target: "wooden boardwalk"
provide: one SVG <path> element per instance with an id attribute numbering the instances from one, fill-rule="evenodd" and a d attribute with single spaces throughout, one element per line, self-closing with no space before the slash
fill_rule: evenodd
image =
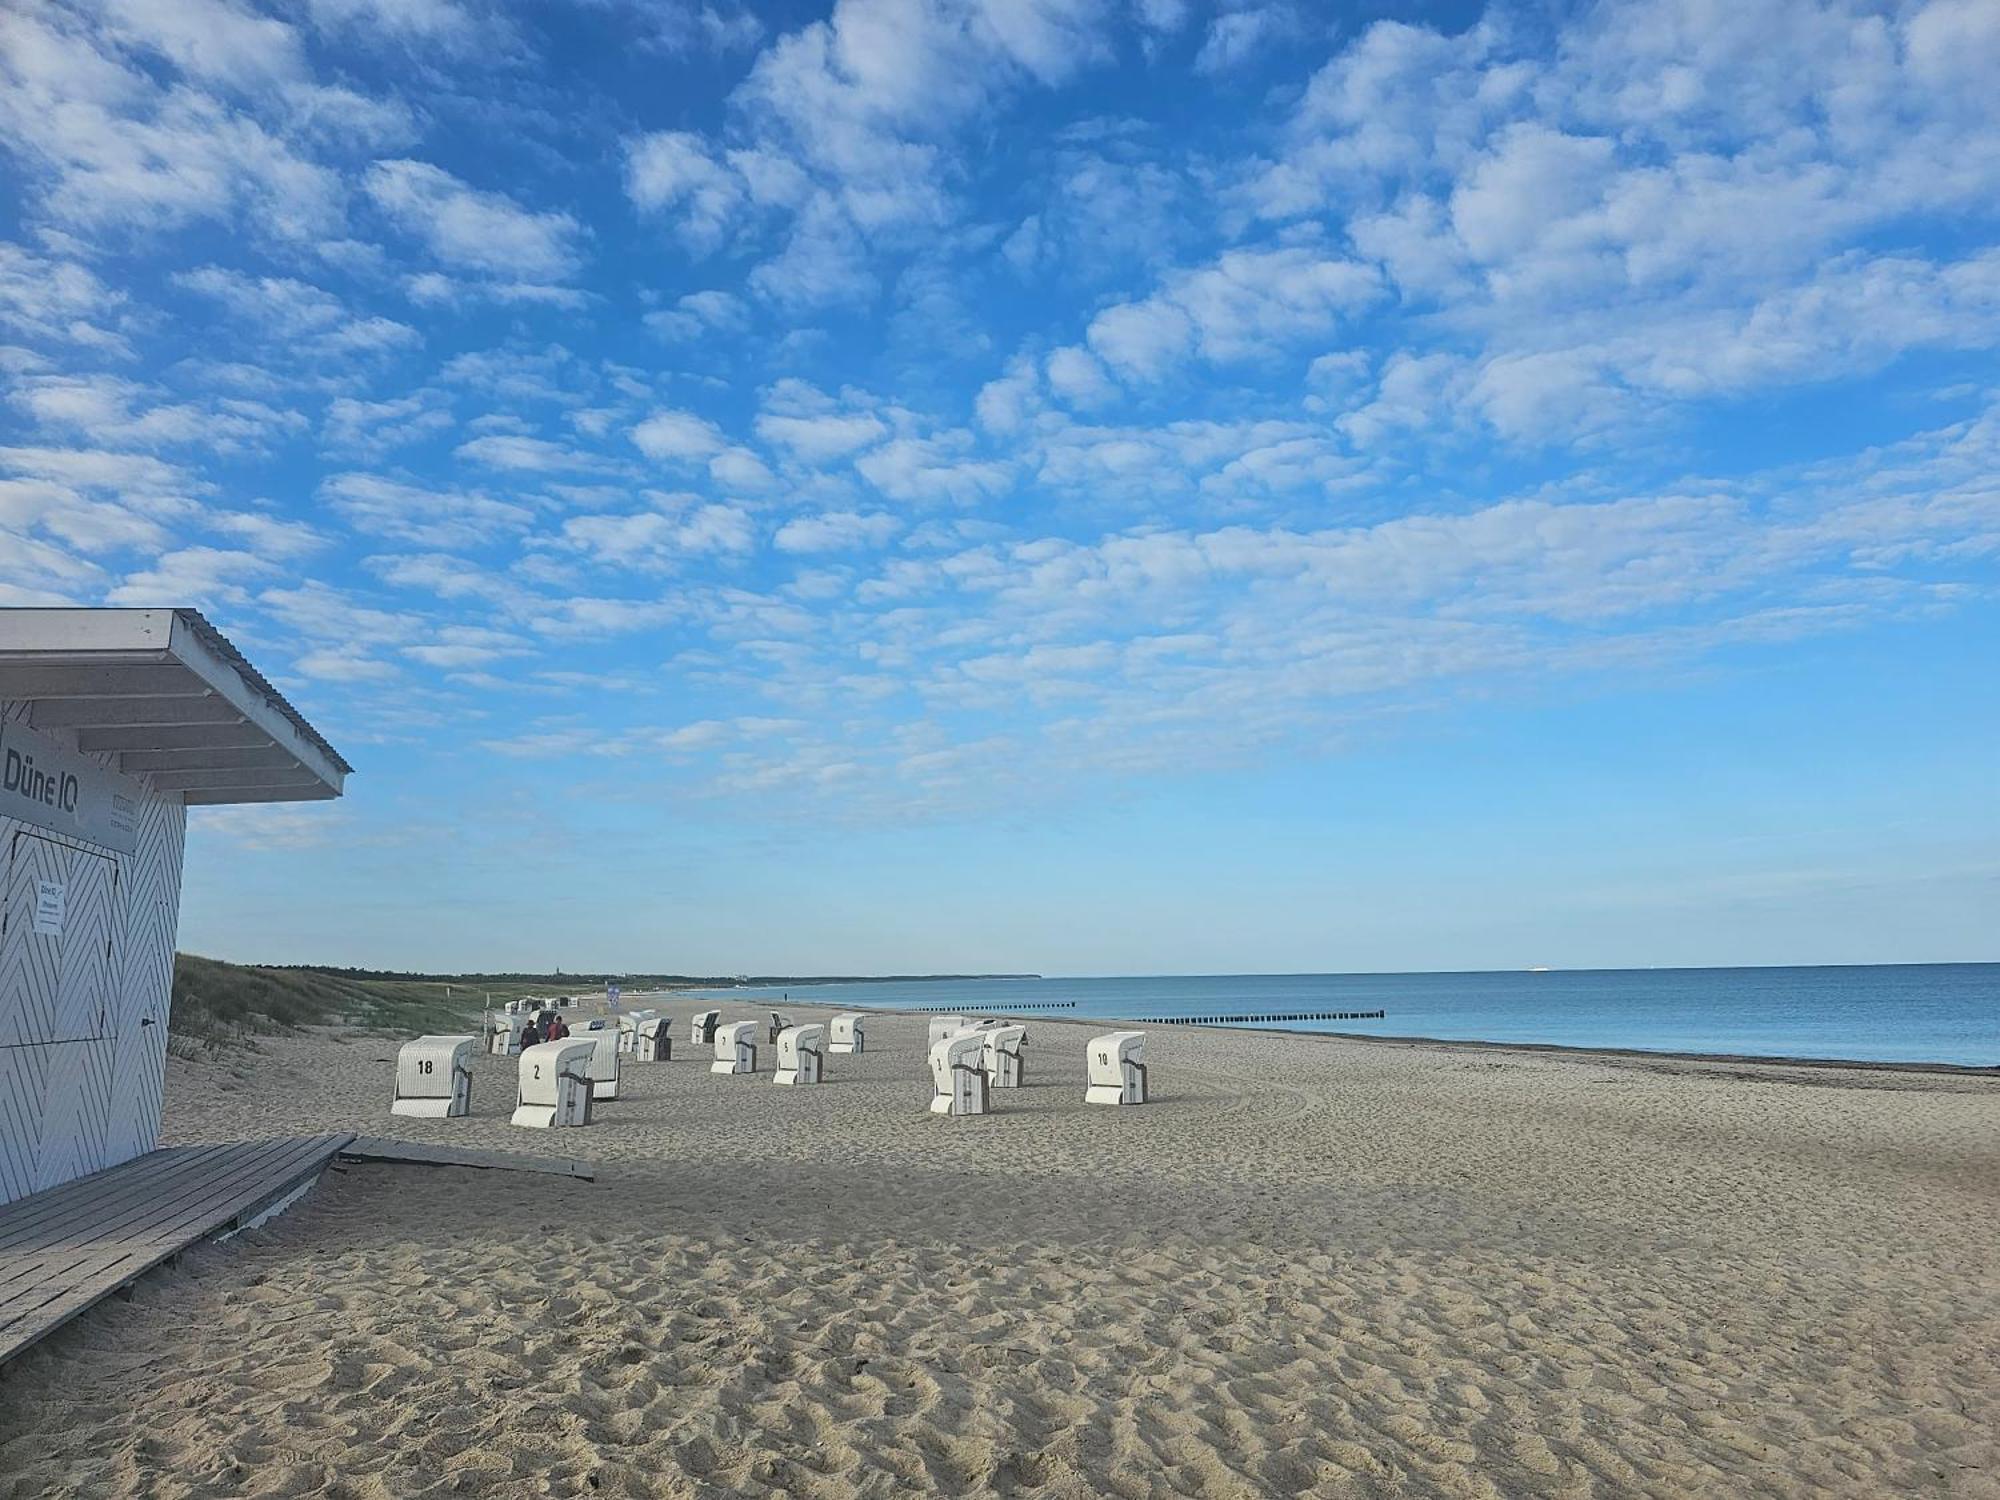
<path id="1" fill-rule="evenodd" d="M 189 1146 L 162 1150 L 0 1207 L 0 1365 L 84 1310 L 197 1241 L 249 1223 L 261 1212 L 313 1181 L 354 1137 L 350 1132 L 211 1146 Z"/>

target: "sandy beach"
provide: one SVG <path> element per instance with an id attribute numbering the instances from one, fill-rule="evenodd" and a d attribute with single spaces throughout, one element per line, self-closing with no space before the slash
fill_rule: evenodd
<path id="1" fill-rule="evenodd" d="M 198 1251 L 52 1336 L 0 1382 L 0 1496 L 880 1496 L 916 1492 L 1042 1496 L 2000 1496 L 2000 1082 L 1971 1076 L 1655 1060 L 1162 1028 L 1149 1033 L 1154 1102 L 1136 1110 L 1084 1106 L 1082 1043 L 1101 1026 L 1030 1021 L 1030 1084 L 980 1119 L 928 1116 L 921 1016 L 879 1016 L 863 1056 L 830 1058 L 824 1087 L 780 1091 L 759 1077 L 712 1077 L 704 1059 L 628 1068 L 624 1095 L 583 1132 L 512 1129 L 513 1061 L 480 1058 L 471 1120 L 419 1121 L 387 1114 L 393 1038 L 321 1030 L 169 1071 L 167 1143 L 340 1129 L 597 1161 L 597 1182 L 452 1168 L 350 1165 L 271 1225 Z"/>

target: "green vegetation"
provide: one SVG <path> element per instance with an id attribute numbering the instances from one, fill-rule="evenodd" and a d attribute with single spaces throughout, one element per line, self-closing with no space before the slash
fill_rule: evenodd
<path id="1" fill-rule="evenodd" d="M 337 1024 L 413 1034 L 438 1030 L 459 1031 L 475 1024 L 489 993 L 495 1000 L 557 992 L 554 986 L 502 981 L 475 985 L 458 979 L 362 979 L 342 971 L 294 967 L 243 966 L 187 954 L 176 955 L 169 1044 L 176 1055 L 189 1056 L 244 1044 L 249 1038 L 314 1025 Z"/>

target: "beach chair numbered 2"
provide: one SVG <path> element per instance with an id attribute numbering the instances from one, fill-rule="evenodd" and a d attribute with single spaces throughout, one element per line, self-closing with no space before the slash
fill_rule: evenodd
<path id="1" fill-rule="evenodd" d="M 985 1114 L 990 1110 L 990 1078 L 983 1064 L 986 1036 L 980 1032 L 959 1032 L 939 1039 L 929 1050 L 929 1063 L 934 1089 L 930 1112 L 955 1116 Z"/>
<path id="2" fill-rule="evenodd" d="M 471 1084 L 470 1059 L 479 1041 L 471 1034 L 425 1035 L 402 1045 L 398 1052 L 392 1114 L 412 1117 L 455 1118 L 469 1116 Z"/>
<path id="3" fill-rule="evenodd" d="M 754 1021 L 737 1021 L 717 1028 L 714 1041 L 714 1060 L 711 1064 L 711 1072 L 717 1074 L 752 1073 L 756 1071 L 756 1035 L 759 1025 Z"/>
<path id="4" fill-rule="evenodd" d="M 814 1023 L 786 1027 L 778 1036 L 774 1084 L 781 1086 L 812 1085 L 822 1080 L 824 1025 Z"/>
<path id="5" fill-rule="evenodd" d="M 1086 1102 L 1096 1104 L 1135 1105 L 1146 1103 L 1148 1081 L 1144 1055 L 1145 1033 L 1136 1031 L 1118 1031 L 1093 1038 L 1087 1045 L 1088 1079 Z"/>
<path id="6" fill-rule="evenodd" d="M 562 1128 L 588 1125 L 593 1117 L 593 1083 L 589 1066 L 598 1044 L 590 1039 L 566 1039 L 530 1046 L 521 1055 L 517 1104 L 510 1123 L 527 1128 Z"/>

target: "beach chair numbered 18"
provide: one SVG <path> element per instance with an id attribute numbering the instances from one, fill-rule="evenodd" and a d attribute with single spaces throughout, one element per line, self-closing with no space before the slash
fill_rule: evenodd
<path id="1" fill-rule="evenodd" d="M 593 1085 L 589 1073 L 590 1060 L 596 1049 L 594 1040 L 573 1038 L 532 1045 L 521 1054 L 517 1106 L 511 1118 L 512 1125 L 530 1128 L 565 1128 L 590 1124 L 593 1113 Z"/>
<path id="2" fill-rule="evenodd" d="M 1088 1079 L 1086 1102 L 1095 1104 L 1134 1105 L 1145 1103 L 1147 1098 L 1147 1070 L 1143 1060 L 1145 1033 L 1136 1031 L 1119 1031 L 1094 1037 L 1087 1045 Z"/>
<path id="3" fill-rule="evenodd" d="M 671 1017 L 653 1014 L 641 1021 L 636 1029 L 635 1060 L 644 1063 L 672 1061 Z"/>
<path id="4" fill-rule="evenodd" d="M 692 1047 L 699 1049 L 713 1047 L 719 1022 L 719 1010 L 707 1010 L 695 1013 L 690 1020 L 689 1042 Z"/>
<path id="5" fill-rule="evenodd" d="M 824 1026 L 816 1022 L 786 1027 L 778 1036 L 774 1085 L 785 1086 L 818 1084 L 822 1080 Z"/>
<path id="6" fill-rule="evenodd" d="M 756 1071 L 756 1036 L 759 1024 L 754 1021 L 737 1021 L 721 1026 L 716 1030 L 713 1044 L 714 1060 L 711 1064 L 711 1072 L 717 1074 L 752 1073 Z"/>
<path id="7" fill-rule="evenodd" d="M 617 1100 L 622 1067 L 618 1031 L 607 1028 L 590 1034 L 592 1049 L 586 1070 L 591 1080 L 593 1101 L 600 1102 Z"/>
<path id="8" fill-rule="evenodd" d="M 403 1044 L 398 1053 L 391 1114 L 416 1117 L 455 1118 L 469 1116 L 471 1084 L 470 1060 L 479 1040 L 471 1034 L 425 1035 Z"/>
<path id="9" fill-rule="evenodd" d="M 983 1065 L 985 1035 L 978 1032 L 961 1032 L 941 1037 L 929 1050 L 929 1064 L 935 1091 L 929 1108 L 932 1113 L 952 1115 L 975 1115 L 987 1113 L 990 1107 L 989 1077 Z"/>
<path id="10" fill-rule="evenodd" d="M 991 1085 L 994 1089 L 1023 1087 L 1025 1079 L 1025 1050 L 1028 1028 L 1019 1024 L 1003 1024 L 974 1034 L 984 1036 L 982 1063 L 989 1075 Z"/>
<path id="11" fill-rule="evenodd" d="M 858 1054 L 864 1052 L 864 1025 L 866 1018 L 862 1013 L 841 1013 L 832 1018 L 827 1049 L 832 1054 Z"/>

